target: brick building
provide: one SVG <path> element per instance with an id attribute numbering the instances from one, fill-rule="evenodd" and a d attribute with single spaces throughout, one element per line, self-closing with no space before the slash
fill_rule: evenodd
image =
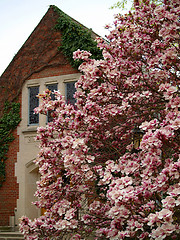
<path id="1" fill-rule="evenodd" d="M 15 139 L 9 146 L 6 163 L 6 180 L 0 188 L 0 226 L 11 226 L 18 224 L 18 220 L 23 214 L 33 219 L 41 214 L 41 211 L 30 203 L 36 199 L 33 196 L 36 189 L 36 182 L 39 177 L 37 166 L 34 165 L 33 161 L 36 157 L 38 152 L 38 143 L 34 141 L 37 127 L 46 124 L 48 120 L 47 116 L 33 115 L 33 109 L 39 104 L 36 95 L 49 87 L 50 90 L 59 89 L 66 97 L 67 101 L 73 101 L 72 97 L 75 90 L 74 84 L 78 79 L 80 75 L 77 69 L 73 67 L 68 57 L 59 48 L 64 40 L 62 30 L 54 30 L 57 23 L 61 24 L 64 16 L 70 21 L 78 27 L 79 31 L 84 32 L 85 36 L 91 35 L 92 44 L 96 34 L 86 28 L 76 21 L 65 14 L 54 6 L 50 6 L 47 12 L 32 33 L 18 52 L 0 78 L 0 86 L 2 87 L 0 103 L 1 111 L 1 117 L 3 107 L 6 100 L 10 102 L 15 100 L 21 103 L 21 121 L 16 130 L 13 132 Z M 86 42 L 90 45 L 88 38 Z"/>

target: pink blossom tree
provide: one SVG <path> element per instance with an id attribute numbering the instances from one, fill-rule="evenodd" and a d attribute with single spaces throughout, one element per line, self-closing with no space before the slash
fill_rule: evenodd
<path id="1" fill-rule="evenodd" d="M 40 152 L 35 162 L 39 167 L 41 178 L 37 185 L 36 195 L 39 200 L 34 204 L 38 207 L 46 209 L 44 215 L 32 221 L 26 217 L 22 217 L 20 228 L 26 239 L 70 239 L 169 239 L 179 239 L 180 187 L 179 179 L 180 159 L 180 103 L 179 40 L 180 25 L 179 12 L 180 8 L 178 0 L 164 1 L 163 5 L 157 6 L 147 0 L 142 3 L 136 2 L 135 11 L 124 16 L 120 15 L 116 16 L 113 27 L 107 26 L 110 30 L 106 41 L 101 38 L 97 39 L 99 48 L 103 51 L 103 60 L 92 60 L 89 52 L 77 50 L 74 54 L 74 59 L 84 59 L 79 68 L 82 74 L 76 85 L 76 106 L 66 104 L 64 98 L 58 91 L 54 92 L 56 99 L 52 102 L 49 90 L 38 96 L 43 100 L 36 112 L 44 114 L 51 111 L 54 120 L 45 127 L 39 127 L 37 139 L 40 143 Z M 136 130 L 143 134 L 140 145 L 136 145 Z"/>

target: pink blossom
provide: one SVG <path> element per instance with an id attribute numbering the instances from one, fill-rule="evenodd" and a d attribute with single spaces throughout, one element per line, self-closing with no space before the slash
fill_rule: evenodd
<path id="1" fill-rule="evenodd" d="M 173 224 L 169 223 L 167 223 L 163 224 L 163 225 L 159 227 L 155 230 L 152 231 L 152 235 L 151 236 L 156 239 L 160 240 L 166 238 L 166 236 L 170 235 L 175 229 L 175 226 Z"/>
<path id="2" fill-rule="evenodd" d="M 174 207 L 175 205 L 175 199 L 173 197 L 169 196 L 166 197 L 166 198 L 162 200 L 163 207 L 167 208 L 171 208 L 170 209 Z"/>
<path id="3" fill-rule="evenodd" d="M 148 225 L 150 225 L 150 226 L 157 222 L 159 222 L 159 218 L 158 218 L 157 214 L 150 213 L 148 217 Z"/>
<path id="4" fill-rule="evenodd" d="M 173 212 L 167 209 L 162 209 L 158 214 L 158 218 L 160 219 L 164 219 L 165 221 L 168 220 L 168 222 L 170 218 L 171 219 L 173 213 L 171 213 Z"/>
<path id="5" fill-rule="evenodd" d="M 69 228 L 70 224 L 70 222 L 66 220 L 59 220 L 56 224 L 55 228 L 59 230 L 61 230 Z"/>
<path id="6" fill-rule="evenodd" d="M 72 219 L 75 215 L 75 211 L 77 211 L 73 208 L 72 208 L 68 210 L 65 215 L 65 219 L 68 220 Z"/>
<path id="7" fill-rule="evenodd" d="M 79 59 L 84 59 L 82 60 L 88 59 L 91 55 L 92 54 L 88 52 L 83 50 L 82 51 L 78 49 L 78 50 L 73 53 L 73 56 L 74 60 Z"/>

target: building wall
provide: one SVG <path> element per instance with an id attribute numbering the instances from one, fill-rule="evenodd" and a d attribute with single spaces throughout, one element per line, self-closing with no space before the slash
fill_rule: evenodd
<path id="1" fill-rule="evenodd" d="M 45 82 L 59 81 L 59 89 L 61 88 L 64 94 L 64 78 L 68 81 L 73 78 L 77 79 L 78 71 L 72 67 L 58 48 L 61 44 L 61 33 L 57 32 L 53 29 L 59 16 L 52 8 L 50 8 L 30 36 L 15 56 L 5 71 L 0 78 L 0 83 L 3 87 L 1 92 L 0 105 L 0 110 L 4 108 L 3 107 L 5 100 L 14 101 L 14 97 L 18 97 L 21 104 L 22 120 L 18 128 L 14 133 L 15 139 L 10 145 L 10 146 L 6 162 L 6 181 L 0 189 L 0 226 L 6 226 L 10 225 L 10 218 L 14 217 L 17 225 L 19 221 L 18 218 L 25 214 L 33 219 L 41 213 L 31 205 L 31 202 L 36 199 L 32 196 L 36 187 L 35 183 L 38 178 L 38 172 L 32 161 L 36 156 L 38 152 L 38 148 L 37 143 L 34 142 L 34 137 L 36 134 L 36 127 L 28 126 L 27 124 L 28 98 L 27 87 L 33 84 L 40 83 L 40 91 L 45 90 Z M 39 125 L 43 125 L 46 121 L 46 117 L 40 117 L 40 121 Z M 0 112 L 0 116 L 2 116 L 2 110 Z M 22 93 L 22 102 L 21 99 L 21 91 Z"/>
<path id="2" fill-rule="evenodd" d="M 16 169 L 15 174 L 17 177 L 17 181 L 19 185 L 19 199 L 17 200 L 16 223 L 18 225 L 19 219 L 22 215 L 25 215 L 32 219 L 36 218 L 41 214 L 41 210 L 36 208 L 32 203 L 33 201 L 37 200 L 34 195 L 36 188 L 36 182 L 39 178 L 38 167 L 32 162 L 36 158 L 39 151 L 38 143 L 34 139 L 36 135 L 36 131 L 38 126 L 45 126 L 47 120 L 46 116 L 42 115 L 39 116 L 39 124 L 36 126 L 32 125 L 28 125 L 28 88 L 34 86 L 39 86 L 39 93 L 43 92 L 46 88 L 46 84 L 51 84 L 58 83 L 58 88 L 63 95 L 65 95 L 65 82 L 77 81 L 79 79 L 80 73 L 75 73 L 73 74 L 69 74 L 51 77 L 31 79 L 25 82 L 22 89 L 22 120 L 18 128 L 19 142 L 19 151 L 17 157 Z"/>
<path id="3" fill-rule="evenodd" d="M 0 188 L 0 226 L 6 226 L 10 225 L 10 216 L 15 216 L 15 212 L 17 205 L 17 200 L 19 196 L 19 185 L 17 182 L 17 178 L 15 175 L 15 165 L 17 161 L 17 153 L 19 150 L 19 137 L 17 133 L 17 128 L 13 133 L 15 140 L 11 143 L 10 144 L 6 162 L 6 180 Z"/>
<path id="4" fill-rule="evenodd" d="M 66 69 L 63 73 L 71 73 L 58 76 L 40 77 L 44 75 L 40 73 L 37 77 L 26 81 L 23 86 L 22 91 L 22 95 L 20 96 L 21 106 L 21 116 L 22 120 L 17 129 L 13 133 L 15 140 L 10 144 L 9 151 L 7 156 L 6 165 L 6 180 L 3 185 L 0 189 L 0 226 L 7 226 L 11 225 L 11 220 L 15 217 L 15 224 L 18 225 L 19 223 L 19 218 L 24 215 L 28 216 L 29 218 L 33 219 L 41 214 L 41 210 L 36 208 L 32 203 L 33 201 L 37 200 L 34 196 L 36 189 L 36 181 L 39 179 L 38 166 L 35 165 L 33 161 L 36 158 L 39 151 L 38 142 L 35 142 L 36 132 L 38 126 L 46 126 L 47 117 L 40 114 L 39 120 L 39 124 L 36 126 L 28 125 L 28 87 L 35 86 L 39 86 L 39 92 L 43 92 L 46 88 L 46 85 L 56 83 L 58 84 L 58 90 L 65 96 L 65 82 L 77 81 L 79 79 L 80 73 L 73 73 L 72 69 L 68 68 L 71 70 Z"/>

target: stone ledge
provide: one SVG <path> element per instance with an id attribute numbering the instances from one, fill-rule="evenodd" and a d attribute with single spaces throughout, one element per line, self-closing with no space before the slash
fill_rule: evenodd
<path id="1" fill-rule="evenodd" d="M 19 232 L 0 232 L 0 240 L 23 240 L 24 238 L 23 234 L 22 234 Z"/>

